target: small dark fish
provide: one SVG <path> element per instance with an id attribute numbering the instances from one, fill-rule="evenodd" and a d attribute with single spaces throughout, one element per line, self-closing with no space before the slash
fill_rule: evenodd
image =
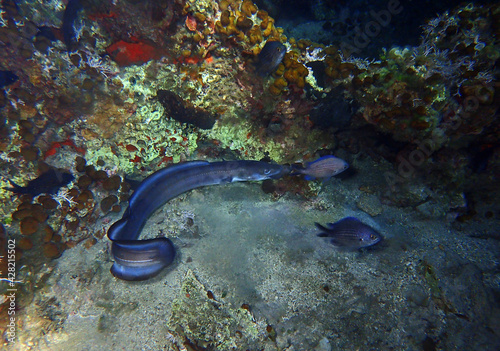
<path id="1" fill-rule="evenodd" d="M 318 229 L 323 231 L 317 236 L 330 238 L 331 243 L 337 246 L 352 249 L 358 249 L 375 245 L 382 240 L 382 235 L 369 226 L 363 223 L 355 217 L 347 217 L 334 223 L 328 223 L 326 228 L 318 223 L 314 223 Z"/>
<path id="2" fill-rule="evenodd" d="M 36 196 L 43 193 L 48 194 L 55 194 L 62 187 L 68 184 L 74 180 L 74 176 L 70 173 L 62 172 L 53 168 L 48 171 L 42 174 L 38 177 L 28 182 L 28 184 L 24 187 L 20 186 L 9 180 L 9 181 L 13 187 L 11 188 L 3 188 L 18 194 L 30 194 Z"/>
<path id="3" fill-rule="evenodd" d="M 487 170 L 490 160 L 495 153 L 496 149 L 500 146 L 493 144 L 486 144 L 479 147 L 475 146 L 470 148 L 470 154 L 471 154 L 470 158 L 469 167 L 476 173 L 481 173 Z"/>
<path id="4" fill-rule="evenodd" d="M 47 26 L 42 26 L 38 28 L 38 31 L 36 35 L 37 39 L 39 37 L 43 37 L 51 41 L 52 42 L 57 40 L 57 38 L 55 34 L 55 29 L 51 27 Z"/>
<path id="5" fill-rule="evenodd" d="M 4 70 L 0 71 L 0 88 L 2 88 L 11 84 L 17 81 L 19 77 L 12 72 L 10 71 L 2 71 Z"/>
<path id="6" fill-rule="evenodd" d="M 258 56 L 256 64 L 256 71 L 259 75 L 264 77 L 274 72 L 278 66 L 281 62 L 286 52 L 286 48 L 281 42 L 277 41 L 267 41 Z"/>
<path id="7" fill-rule="evenodd" d="M 341 159 L 331 155 L 327 155 L 307 164 L 306 168 L 299 168 L 295 166 L 292 175 L 297 174 L 301 174 L 305 175 L 305 180 L 313 180 L 319 178 L 323 178 L 326 180 L 344 171 L 349 167 L 348 163 Z"/>
<path id="8" fill-rule="evenodd" d="M 138 188 L 142 181 L 141 180 L 137 180 L 129 178 L 125 175 L 124 177 L 124 181 L 129 184 L 131 189 L 135 191 Z"/>
<path id="9" fill-rule="evenodd" d="M 73 51 L 77 48 L 78 44 L 75 31 L 74 26 L 75 21 L 77 20 L 79 11 L 83 8 L 79 0 L 69 0 L 66 6 L 65 10 L 63 14 L 63 20 L 62 24 L 61 29 L 66 46 L 68 51 Z"/>

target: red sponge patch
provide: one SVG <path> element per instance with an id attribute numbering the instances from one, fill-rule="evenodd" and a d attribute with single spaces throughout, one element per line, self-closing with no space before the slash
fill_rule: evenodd
<path id="1" fill-rule="evenodd" d="M 128 66 L 134 64 L 141 64 L 153 59 L 159 59 L 161 56 L 158 50 L 154 47 L 150 45 L 143 42 L 130 43 L 121 40 L 109 46 L 106 50 L 113 60 L 120 66 Z"/>

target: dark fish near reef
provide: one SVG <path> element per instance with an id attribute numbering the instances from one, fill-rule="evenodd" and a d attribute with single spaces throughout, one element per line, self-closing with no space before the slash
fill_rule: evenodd
<path id="1" fill-rule="evenodd" d="M 77 47 L 78 44 L 75 30 L 74 25 L 78 17 L 79 11 L 83 8 L 79 0 L 69 0 L 66 6 L 65 10 L 63 14 L 63 20 L 61 28 L 61 31 L 63 35 L 64 42 L 66 45 L 68 51 L 74 51 Z"/>
<path id="2" fill-rule="evenodd" d="M 62 187 L 68 184 L 74 180 L 74 176 L 70 173 L 62 172 L 53 168 L 48 171 L 42 174 L 38 177 L 28 182 L 28 184 L 24 187 L 16 184 L 10 180 L 9 181 L 13 187 L 9 188 L 6 187 L 3 189 L 11 191 L 17 194 L 30 194 L 36 196 L 43 193 L 48 194 L 55 194 Z"/>
<path id="3" fill-rule="evenodd" d="M 0 71 L 0 88 L 2 88 L 11 84 L 17 81 L 19 77 L 10 71 L 2 71 L 4 70 Z"/>
<path id="4" fill-rule="evenodd" d="M 185 123 L 193 125 L 202 129 L 211 129 L 216 122 L 217 116 L 213 113 L 199 107 L 195 107 L 189 100 L 185 100 L 173 92 L 166 90 L 158 90 L 156 97 L 165 110 L 165 115 L 182 123 Z"/>
<path id="5" fill-rule="evenodd" d="M 47 39 L 51 42 L 53 42 L 57 40 L 57 38 L 55 34 L 55 29 L 51 27 L 47 26 L 42 26 L 38 28 L 38 31 L 35 37 L 38 38 L 42 37 Z"/>
<path id="6" fill-rule="evenodd" d="M 469 166 L 473 172 L 477 173 L 481 173 L 487 170 L 490 160 L 494 155 L 496 150 L 500 148 L 500 145 L 490 144 L 485 144 L 480 146 L 473 146 L 469 148 L 470 157 Z"/>
<path id="7" fill-rule="evenodd" d="M 348 163 L 341 159 L 331 155 L 327 155 L 307 164 L 306 168 L 299 168 L 298 166 L 294 166 L 294 170 L 292 175 L 301 174 L 305 175 L 305 180 L 313 180 L 319 178 L 323 178 L 326 180 L 344 171 L 349 167 Z"/>
<path id="8" fill-rule="evenodd" d="M 281 62 L 286 52 L 286 48 L 281 42 L 277 41 L 268 41 L 264 46 L 258 56 L 256 64 L 256 72 L 261 76 L 266 76 L 272 73 L 276 70 L 278 66 Z"/>
<path id="9" fill-rule="evenodd" d="M 328 223 L 326 228 L 318 223 L 314 223 L 318 229 L 322 231 L 318 236 L 330 238 L 331 243 L 337 246 L 350 249 L 358 249 L 375 245 L 382 240 L 382 236 L 376 231 L 356 218 L 352 217 L 347 217 L 334 223 Z"/>

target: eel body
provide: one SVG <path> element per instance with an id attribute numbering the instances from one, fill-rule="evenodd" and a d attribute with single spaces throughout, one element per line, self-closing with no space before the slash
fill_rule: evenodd
<path id="1" fill-rule="evenodd" d="M 175 257 L 175 248 L 170 239 L 163 237 L 145 240 L 138 240 L 143 226 L 152 213 L 168 201 L 189 190 L 203 186 L 223 184 L 242 181 L 259 181 L 267 179 L 277 179 L 291 172 L 291 167 L 257 161 L 225 161 L 219 162 L 193 161 L 175 165 L 159 170 L 142 181 L 129 200 L 129 204 L 122 217 L 110 227 L 107 234 L 112 243 L 111 253 L 115 261 L 110 272 L 119 279 L 136 281 L 148 279 L 156 275 L 163 269 L 172 263 Z"/>

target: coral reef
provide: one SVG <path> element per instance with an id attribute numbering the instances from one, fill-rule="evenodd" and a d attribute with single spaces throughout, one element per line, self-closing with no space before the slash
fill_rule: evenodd
<path id="1" fill-rule="evenodd" d="M 325 48 L 324 53 L 325 72 L 331 85 L 344 88 L 348 97 L 360 108 L 353 116 L 353 125 L 360 127 L 368 124 L 378 131 L 390 136 L 393 140 L 403 143 L 396 158 L 396 166 L 400 167 L 396 182 L 405 182 L 408 176 L 400 172 L 402 163 L 412 163 L 411 168 L 420 168 L 429 181 L 433 179 L 442 185 L 462 188 L 467 181 L 465 174 L 468 163 L 467 158 L 476 158 L 474 152 L 457 162 L 459 155 L 458 149 L 465 149 L 474 144 L 489 144 L 498 145 L 498 130 L 500 126 L 496 116 L 499 104 L 497 89 L 498 72 L 496 66 L 500 53 L 498 47 L 492 42 L 494 28 L 492 24 L 498 14 L 498 5 L 490 9 L 468 5 L 431 20 L 424 26 L 421 45 L 411 48 L 393 48 L 384 52 L 377 61 L 362 60 L 354 57 L 344 57 L 336 47 Z M 418 153 L 418 160 L 410 160 Z M 450 174 L 464 174 L 460 178 Z M 435 177 L 438 172 L 447 175 Z M 412 176 L 417 173 L 410 170 Z"/>
<path id="2" fill-rule="evenodd" d="M 483 128 L 494 122 L 495 106 L 492 106 L 493 88 L 488 71 L 492 67 L 484 67 L 483 73 L 477 78 L 467 78 L 467 70 L 460 75 L 462 62 L 466 63 L 467 57 L 459 57 L 457 61 L 439 62 L 439 53 L 433 53 L 429 54 L 422 52 L 423 48 L 419 47 L 413 51 L 393 49 L 386 53 L 386 60 L 382 61 L 380 69 L 373 69 L 370 75 L 361 75 L 351 82 L 356 88 L 351 91 L 358 97 L 357 101 L 364 106 L 362 111 L 363 117 L 367 122 L 376 126 L 382 131 L 393 135 L 396 140 L 413 142 L 429 138 L 434 135 L 437 149 L 447 141 L 445 137 L 438 139 L 439 135 L 451 135 L 455 139 L 465 135 L 482 133 Z M 459 128 L 455 128 L 454 117 L 446 110 L 458 109 L 462 101 L 466 101 L 470 98 L 477 98 L 478 108 L 473 114 L 464 118 Z M 451 72 L 435 70 L 431 65 L 450 65 Z M 470 86 L 475 87 L 476 91 L 484 91 L 479 96 L 474 96 Z M 450 97 L 456 94 L 460 95 L 460 101 L 455 101 Z M 471 130 L 470 121 L 475 120 L 475 127 Z M 377 101 L 376 106 L 372 101 Z M 432 45 L 426 43 L 422 45 Z"/>
<path id="3" fill-rule="evenodd" d="M 309 161 L 326 154 L 339 153 L 355 162 L 364 157 L 391 164 L 395 172 L 387 175 L 388 189 L 381 187 L 358 199 L 357 206 L 376 216 L 381 205 L 413 206 L 423 213 L 446 214 L 452 206 L 461 207 L 463 222 L 474 216 L 473 199 L 479 186 L 484 193 L 495 192 L 494 180 L 500 168 L 498 65 L 500 50 L 496 41 L 500 8 L 497 4 L 485 6 L 470 4 L 446 12 L 424 24 L 419 45 L 387 48 L 374 60 L 345 55 L 339 44 L 327 46 L 302 38 L 287 38 L 272 16 L 249 0 L 191 1 L 81 1 L 82 9 L 64 26 L 65 1 L 26 1 L 2 3 L 0 22 L 0 168 L 2 172 L 0 195 L 0 242 L 6 232 L 17 240 L 17 258 L 35 273 L 44 265 L 49 265 L 67 249 L 80 244 L 89 248 L 101 240 L 109 224 L 124 207 L 134 182 L 169 164 L 194 159 L 246 158 L 286 163 Z M 247 309 L 233 309 L 213 299 L 191 272 L 186 278 L 169 324 L 184 347 L 242 348 L 235 330 L 251 338 L 271 338 L 277 331 L 256 325 Z M 76 178 L 56 192 L 17 196 L 3 189 L 12 181 L 23 185 L 43 174 L 49 166 L 64 169 Z M 321 186 L 293 178 L 263 186 L 277 200 L 290 192 L 309 198 L 320 192 Z M 280 64 L 259 75 L 258 58 L 266 44 L 275 41 L 285 53 Z M 421 176 L 436 189 L 444 189 L 449 201 L 446 206 L 427 204 L 427 194 L 411 188 L 414 177 Z M 204 326 L 194 315 L 194 297 L 203 313 Z M 206 327 L 224 329 L 224 335 L 202 334 Z"/>

